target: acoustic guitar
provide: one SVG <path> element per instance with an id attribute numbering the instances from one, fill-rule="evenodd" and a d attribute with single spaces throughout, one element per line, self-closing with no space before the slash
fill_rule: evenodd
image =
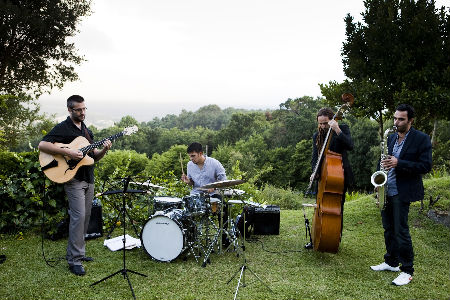
<path id="1" fill-rule="evenodd" d="M 75 138 L 70 144 L 54 143 L 57 146 L 62 148 L 77 149 L 83 152 L 83 158 L 79 160 L 73 159 L 69 157 L 58 154 L 50 154 L 40 151 L 39 158 L 41 169 L 50 180 L 57 183 L 63 183 L 67 182 L 73 178 L 78 170 L 82 166 L 94 164 L 94 159 L 86 154 L 94 149 L 102 145 L 104 141 L 108 140 L 112 141 L 124 135 L 130 135 L 138 131 L 137 125 L 126 128 L 121 132 L 103 139 L 100 141 L 90 144 L 86 138 L 82 136 Z"/>

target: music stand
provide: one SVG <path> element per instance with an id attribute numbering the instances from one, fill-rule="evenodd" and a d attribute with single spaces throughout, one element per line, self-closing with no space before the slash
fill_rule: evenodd
<path id="1" fill-rule="evenodd" d="M 111 204 L 119 213 L 112 224 L 113 224 L 109 230 L 106 236 L 108 239 L 111 238 L 111 235 L 113 231 L 114 231 L 121 216 L 121 213 L 123 208 L 119 208 L 113 203 Z M 97 197 L 101 196 L 105 196 L 115 194 L 122 193 L 123 191 L 124 190 L 120 190 L 114 189 L 116 190 L 111 190 L 100 193 L 96 195 Z M 139 236 L 139 233 L 132 219 L 127 210 L 125 210 L 126 215 L 127 215 L 131 225 L 132 225 L 136 236 Z M 145 193 L 145 190 L 127 190 L 128 193 Z M 141 189 L 143 185 L 146 185 L 144 181 L 144 183 L 138 183 L 129 181 L 128 184 L 138 184 Z M 121 180 L 122 181 L 126 180 L 126 178 L 116 178 Z M 105 181 L 103 185 L 103 190 L 105 189 L 106 181 Z M 156 187 L 163 188 L 155 185 L 152 185 Z M 114 186 L 115 188 L 114 184 L 109 186 Z M 148 190 L 147 193 L 149 193 Z"/>
<path id="2" fill-rule="evenodd" d="M 242 251 L 243 262 L 242 264 L 239 268 L 227 282 L 228 285 L 236 275 L 240 272 L 240 276 L 239 277 L 238 282 L 234 296 L 234 300 L 236 300 L 237 295 L 239 288 L 241 285 L 245 288 L 245 270 L 249 270 L 263 285 L 267 287 L 269 291 L 273 292 L 267 284 L 263 282 L 255 272 L 251 270 L 249 266 L 247 265 L 247 261 L 245 256 L 245 252 L 246 226 L 246 217 L 245 210 L 243 214 L 244 218 L 243 234 Z M 239 200 L 245 205 L 246 204 L 243 200 Z M 242 282 L 241 284 L 241 280 L 242 278 Z"/>
<path id="3" fill-rule="evenodd" d="M 125 194 L 130 193 L 146 193 L 146 191 L 140 190 L 128 190 L 128 185 L 130 181 L 130 176 L 125 179 L 124 187 L 122 191 L 118 190 L 114 191 L 111 191 L 107 194 L 122 194 L 122 206 L 121 210 L 119 214 L 121 213 L 123 218 L 123 268 L 114 273 L 103 278 L 91 284 L 90 286 L 94 286 L 99 283 L 108 279 L 116 275 L 121 274 L 127 279 L 133 298 L 136 299 L 136 297 L 130 280 L 128 276 L 128 272 L 130 272 L 144 277 L 148 276 L 132 270 L 126 268 L 126 257 L 125 253 L 126 247 L 126 216 Z"/>

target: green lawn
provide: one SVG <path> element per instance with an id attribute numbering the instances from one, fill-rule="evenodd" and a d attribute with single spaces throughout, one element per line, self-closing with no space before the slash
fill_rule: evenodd
<path id="1" fill-rule="evenodd" d="M 410 225 L 415 253 L 415 277 L 408 286 L 397 287 L 390 284 L 397 275 L 393 272 L 372 272 L 368 266 L 382 262 L 384 251 L 383 236 L 379 212 L 370 196 L 365 196 L 345 203 L 343 236 L 338 255 L 304 250 L 305 238 L 303 211 L 281 210 L 280 235 L 253 236 L 252 241 L 246 243 L 246 255 L 249 267 L 272 289 L 273 294 L 247 270 L 245 278 L 247 285 L 239 288 L 238 299 L 450 299 L 449 268 L 450 236 L 448 228 L 434 223 L 418 212 L 419 204 L 415 202 L 410 211 Z M 2 236 L 0 243 L 0 253 L 7 256 L 6 262 L 0 265 L 0 299 L 133 299 L 127 281 L 120 274 L 92 288 L 90 284 L 122 268 L 122 252 L 112 252 L 103 246 L 103 238 L 88 241 L 87 250 L 96 260 L 85 264 L 87 275 L 79 278 L 69 272 L 65 261 L 61 260 L 53 267 L 47 266 L 42 256 L 40 234 L 30 233 L 20 238 L 16 236 Z M 129 275 L 137 299 L 233 299 L 237 283 L 237 276 L 230 284 L 226 283 L 239 268 L 243 257 L 238 257 L 232 252 L 211 256 L 211 263 L 205 269 L 190 256 L 185 262 L 180 257 L 170 263 L 157 262 L 150 259 L 143 249 L 133 249 L 126 252 L 128 269 L 149 275 L 145 278 L 131 273 Z M 49 257 L 61 257 L 65 255 L 66 240 L 54 241 L 44 240 L 45 254 Z M 307 213 L 312 220 L 312 208 L 307 208 Z M 129 228 L 126 233 L 135 236 L 134 232 Z M 114 236 L 121 235 L 120 231 L 116 230 Z"/>

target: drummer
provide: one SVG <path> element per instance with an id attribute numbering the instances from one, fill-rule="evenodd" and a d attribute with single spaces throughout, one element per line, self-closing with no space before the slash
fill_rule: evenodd
<path id="1" fill-rule="evenodd" d="M 203 153 L 202 145 L 200 143 L 194 142 L 187 148 L 187 152 L 190 158 L 190 160 L 187 165 L 187 175 L 183 174 L 181 178 L 185 183 L 194 187 L 191 191 L 191 195 L 195 194 L 199 194 L 205 191 L 198 189 L 202 186 L 219 181 L 227 180 L 225 170 L 221 163 L 217 160 L 210 157 L 206 157 Z M 214 188 L 207 191 L 210 193 L 214 193 Z"/>
<path id="2" fill-rule="evenodd" d="M 191 195 L 200 194 L 206 191 L 198 189 L 202 186 L 219 181 L 227 180 L 225 169 L 219 161 L 213 158 L 204 156 L 202 145 L 199 143 L 195 142 L 188 146 L 187 150 L 190 160 L 187 165 L 187 174 L 182 174 L 181 180 L 187 184 L 193 187 L 190 193 Z M 222 198 L 219 194 L 215 193 L 214 189 L 207 190 L 211 197 L 221 199 Z M 223 221 L 225 222 L 228 219 L 226 207 L 224 211 Z"/>

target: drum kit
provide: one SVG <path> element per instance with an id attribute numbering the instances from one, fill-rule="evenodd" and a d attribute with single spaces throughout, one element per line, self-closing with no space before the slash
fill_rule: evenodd
<path id="1" fill-rule="evenodd" d="M 203 268 L 210 262 L 210 256 L 216 249 L 219 254 L 229 250 L 234 250 L 239 254 L 242 250 L 239 231 L 234 221 L 230 216 L 230 206 L 237 204 L 258 205 L 257 203 L 249 202 L 242 200 L 228 199 L 237 196 L 243 195 L 244 191 L 229 188 L 244 182 L 243 180 L 226 180 L 205 185 L 199 188 L 202 192 L 198 194 L 192 194 L 181 198 L 165 196 L 153 196 L 153 207 L 152 214 L 142 228 L 140 238 L 145 251 L 152 259 L 163 262 L 170 262 L 184 254 L 186 260 L 188 255 L 193 255 L 197 262 L 201 262 Z M 210 195 L 210 189 L 218 190 L 219 194 Z M 222 249 L 225 237 L 227 248 Z M 155 184 L 150 187 L 155 188 Z"/>
<path id="2" fill-rule="evenodd" d="M 241 204 L 249 206 L 260 206 L 256 203 L 242 200 L 230 199 L 234 197 L 243 195 L 245 191 L 229 188 L 243 183 L 243 180 L 225 180 L 205 185 L 199 188 L 202 192 L 198 194 L 193 194 L 181 198 L 166 196 L 152 196 L 152 209 L 148 211 L 151 215 L 142 227 L 140 238 L 145 251 L 153 260 L 164 262 L 171 262 L 186 253 L 185 259 L 192 254 L 197 262 L 202 262 L 202 267 L 206 267 L 207 263 L 210 263 L 210 255 L 217 249 L 219 255 L 230 249 L 236 251 L 238 256 L 242 259 L 242 264 L 227 283 L 227 284 L 240 273 L 234 296 L 235 300 L 240 286 L 245 286 L 245 271 L 247 270 L 271 291 L 273 291 L 248 267 L 245 255 L 245 230 L 243 230 L 243 239 L 238 228 L 238 217 L 235 222 L 231 217 L 231 206 Z M 134 299 L 136 299 L 131 283 L 128 277 L 128 272 L 146 277 L 146 275 L 126 268 L 125 252 L 126 246 L 125 231 L 126 209 L 125 194 L 134 193 L 150 193 L 142 188 L 143 187 L 154 190 L 165 188 L 148 182 L 141 183 L 130 181 L 130 176 L 124 180 L 124 187 L 122 191 L 116 190 L 104 192 L 102 195 L 121 193 L 122 197 L 122 207 L 120 211 L 123 222 L 123 265 L 122 269 L 95 282 L 91 287 L 116 275 L 121 274 L 127 279 Z M 133 190 L 128 189 L 129 184 L 134 185 L 139 185 L 141 189 Z M 209 193 L 211 189 L 219 191 L 219 195 Z M 226 249 L 222 250 L 222 243 L 227 241 Z M 244 212 L 243 224 L 246 224 Z"/>

